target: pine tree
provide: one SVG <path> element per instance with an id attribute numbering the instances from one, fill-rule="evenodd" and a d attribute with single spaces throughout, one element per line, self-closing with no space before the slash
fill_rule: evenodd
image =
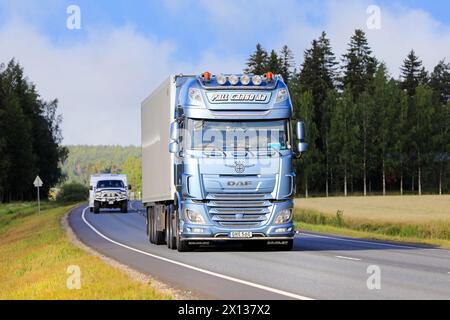
<path id="1" fill-rule="evenodd" d="M 422 62 L 419 58 L 415 53 L 414 50 L 411 50 L 406 59 L 405 59 L 401 68 L 401 80 L 402 78 L 401 86 L 408 94 L 410 97 L 414 96 L 417 87 L 421 84 L 426 84 L 427 80 L 427 74 L 423 66 L 422 67 Z"/>
<path id="2" fill-rule="evenodd" d="M 261 44 L 258 43 L 256 46 L 256 51 L 252 54 L 248 60 L 247 64 L 247 68 L 245 69 L 245 73 L 258 75 L 262 75 L 266 72 L 267 68 L 268 60 L 268 55 L 266 51 L 264 49 Z"/>
<path id="3" fill-rule="evenodd" d="M 431 75 L 430 80 L 430 85 L 434 92 L 437 99 L 440 103 L 445 105 L 450 99 L 450 63 L 445 63 L 445 59 L 439 62 L 435 67 Z"/>
<path id="4" fill-rule="evenodd" d="M 319 133 L 315 142 L 318 152 L 323 155 L 319 158 L 326 162 L 329 160 L 325 155 L 327 151 L 327 140 L 330 124 L 329 117 L 330 101 L 325 102 L 328 96 L 329 92 L 334 91 L 337 61 L 324 31 L 319 38 L 312 41 L 311 48 L 305 51 L 304 58 L 300 73 L 291 79 L 291 90 L 293 93 L 294 106 L 299 104 L 298 100 L 303 92 L 311 92 L 313 99 L 313 119 Z M 323 183 L 316 182 L 317 188 L 325 188 L 326 193 L 328 193 L 328 174 L 326 170 L 323 170 L 322 177 L 318 178 Z M 321 163 L 322 168 L 329 167 L 327 163 Z"/>
<path id="5" fill-rule="evenodd" d="M 263 73 L 271 71 L 273 74 L 281 74 L 281 60 L 278 56 L 278 54 L 274 51 L 276 50 L 272 50 L 269 56 L 267 64 Z"/>
<path id="6" fill-rule="evenodd" d="M 282 76 L 284 80 L 288 85 L 292 77 L 293 73 L 292 69 L 293 69 L 295 65 L 294 61 L 294 57 L 292 52 L 287 45 L 284 45 L 281 50 L 280 55 L 280 70 L 279 72 Z"/>
<path id="7" fill-rule="evenodd" d="M 354 99 L 356 100 L 359 96 L 362 93 L 366 90 L 376 71 L 377 61 L 372 55 L 372 51 L 368 43 L 365 33 L 361 30 L 357 29 L 352 37 L 351 37 L 347 53 L 343 55 L 343 69 L 344 73 L 342 81 L 342 88 L 350 88 Z"/>

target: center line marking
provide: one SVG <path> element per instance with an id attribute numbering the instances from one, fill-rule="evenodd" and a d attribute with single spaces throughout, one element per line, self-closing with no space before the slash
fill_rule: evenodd
<path id="1" fill-rule="evenodd" d="M 361 261 L 361 259 L 357 258 L 348 257 L 342 256 L 335 256 L 336 258 L 348 260 L 357 261 Z"/>
<path id="2" fill-rule="evenodd" d="M 255 288 L 266 291 L 281 295 L 295 299 L 302 300 L 315 300 L 312 298 L 308 297 L 289 292 L 244 280 L 225 275 L 190 265 L 163 257 L 144 251 L 137 249 L 114 240 L 110 238 L 103 234 L 98 230 L 90 223 L 86 220 L 85 214 L 88 208 L 87 206 L 82 212 L 82 219 L 87 226 L 98 235 L 107 241 L 119 246 L 138 253 L 160 260 L 202 273 L 219 278 Z"/>

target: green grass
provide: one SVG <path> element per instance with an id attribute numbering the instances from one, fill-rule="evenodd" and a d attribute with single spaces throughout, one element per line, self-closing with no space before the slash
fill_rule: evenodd
<path id="1" fill-rule="evenodd" d="M 340 235 L 378 240 L 396 241 L 423 244 L 435 245 L 450 248 L 450 217 L 448 213 L 450 209 L 450 198 L 445 196 L 442 198 L 434 197 L 434 204 L 426 198 L 418 197 L 409 197 L 405 199 L 401 197 L 394 198 L 390 197 L 346 198 L 316 198 L 311 201 L 307 199 L 296 200 L 295 217 L 296 228 L 302 230 L 329 233 Z M 407 204 L 408 209 L 411 205 L 415 209 L 409 210 L 402 206 Z M 335 208 L 334 214 L 330 212 Z M 447 204 L 448 208 L 443 204 Z"/>
<path id="2" fill-rule="evenodd" d="M 92 256 L 71 243 L 60 223 L 62 217 L 73 206 L 56 207 L 56 204 L 46 204 L 45 209 L 40 215 L 36 214 L 32 204 L 22 204 L 0 205 L 0 299 L 150 299 L 168 299 L 172 298 L 155 291 L 147 284 L 135 281 L 123 272 L 104 263 L 100 258 Z M 66 285 L 68 277 L 67 268 L 72 265 L 79 266 L 81 271 L 81 290 L 69 290 Z"/>

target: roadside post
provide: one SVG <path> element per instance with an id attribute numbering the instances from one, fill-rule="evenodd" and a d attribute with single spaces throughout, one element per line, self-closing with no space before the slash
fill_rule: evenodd
<path id="1" fill-rule="evenodd" d="M 34 181 L 34 185 L 37 189 L 37 195 L 38 209 L 38 213 L 40 213 L 40 187 L 44 186 L 43 185 L 43 183 L 40 177 L 38 176 L 37 176 Z"/>

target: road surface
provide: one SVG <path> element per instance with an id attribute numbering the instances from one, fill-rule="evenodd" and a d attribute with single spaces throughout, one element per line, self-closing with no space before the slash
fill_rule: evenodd
<path id="1" fill-rule="evenodd" d="M 207 248 L 193 252 L 183 253 L 169 250 L 166 246 L 153 246 L 147 241 L 144 212 L 138 202 L 131 202 L 129 214 L 122 214 L 117 211 L 103 211 L 98 215 L 91 214 L 84 206 L 73 210 L 69 216 L 69 223 L 82 242 L 107 256 L 179 289 L 192 291 L 196 296 L 206 299 L 233 299 L 242 300 L 279 299 L 450 299 L 450 250 L 392 244 L 306 233 L 300 233 L 295 240 L 295 247 L 292 252 L 260 251 L 236 247 Z"/>

